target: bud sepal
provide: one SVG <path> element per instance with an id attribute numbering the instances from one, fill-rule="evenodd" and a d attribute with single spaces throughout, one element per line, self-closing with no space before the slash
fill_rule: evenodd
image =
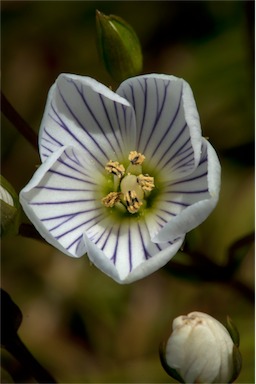
<path id="1" fill-rule="evenodd" d="M 107 16 L 96 10 L 96 24 L 98 43 L 99 52 L 106 69 L 114 80 L 121 82 L 126 79 L 138 75 L 142 70 L 142 61 L 143 63 L 141 48 L 139 40 L 133 28 L 124 20 L 120 17 L 113 15 Z"/>

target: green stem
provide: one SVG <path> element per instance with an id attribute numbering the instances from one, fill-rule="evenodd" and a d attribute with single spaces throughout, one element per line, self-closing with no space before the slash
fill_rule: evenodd
<path id="1" fill-rule="evenodd" d="M 38 149 L 38 136 L 28 124 L 19 114 L 10 103 L 2 92 L 1 93 L 1 110 L 3 114 L 23 136 L 37 151 Z"/>

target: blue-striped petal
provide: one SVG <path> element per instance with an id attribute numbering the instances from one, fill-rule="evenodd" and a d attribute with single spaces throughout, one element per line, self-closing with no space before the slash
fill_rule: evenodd
<path id="1" fill-rule="evenodd" d="M 125 283 L 139 279 L 151 273 L 167 263 L 180 247 L 184 239 L 184 235 L 175 241 L 158 244 L 151 242 L 149 229 L 144 219 L 137 221 L 133 217 L 116 219 L 111 216 L 110 211 L 101 202 L 101 197 L 102 174 L 97 169 L 91 167 L 91 160 L 75 147 L 61 147 L 43 163 L 29 183 L 20 193 L 20 200 L 24 210 L 42 236 L 51 244 L 63 252 L 74 257 L 79 257 L 86 253 L 92 262 L 118 282 Z"/>
<path id="2" fill-rule="evenodd" d="M 75 147 L 62 147 L 42 164 L 26 187 L 20 192 L 20 200 L 24 210 L 42 236 L 50 243 L 63 252 L 71 256 L 78 257 L 83 255 L 86 251 L 83 239 L 83 232 L 103 218 L 105 212 L 100 200 L 101 196 L 99 192 L 99 187 L 102 183 L 102 175 L 98 172 L 96 168 L 92 169 L 91 164 L 92 159 L 80 152 Z"/>
<path id="3" fill-rule="evenodd" d="M 40 128 L 39 143 L 40 154 L 43 161 L 61 146 L 71 145 L 83 151 L 94 159 L 97 166 L 103 167 L 107 161 L 126 159 L 129 151 L 134 150 L 136 129 L 134 111 L 129 102 L 110 90 L 109 88 L 88 77 L 64 74 L 61 74 L 52 87 L 49 93 L 44 115 Z"/>
<path id="4" fill-rule="evenodd" d="M 200 225 L 209 215 L 216 205 L 218 201 L 220 186 L 220 164 L 216 153 L 211 145 L 207 140 L 202 139 L 202 147 L 201 158 L 198 166 L 194 172 L 180 180 L 172 182 L 166 183 L 166 187 L 156 208 L 154 214 L 149 215 L 147 219 L 151 228 L 151 238 L 157 242 L 165 241 L 174 239 Z"/>
<path id="5" fill-rule="evenodd" d="M 156 244 L 151 241 L 148 228 L 144 220 L 137 222 L 131 219 L 124 222 L 117 223 L 113 223 L 109 226 L 102 227 L 100 223 L 89 230 L 84 235 L 85 242 L 88 250 L 88 257 L 98 268 L 118 282 L 121 283 L 130 283 L 151 274 L 164 265 L 175 255 L 183 243 L 184 235 L 172 242 Z"/>
<path id="6" fill-rule="evenodd" d="M 198 113 L 190 86 L 182 79 L 177 78 L 173 76 L 161 75 L 146 75 L 129 79 L 122 83 L 117 92 L 120 95 L 129 101 L 133 106 L 135 111 L 137 128 L 137 142 L 136 149 L 146 156 L 148 166 L 152 169 L 157 169 L 163 180 L 171 180 L 183 177 L 192 172 L 197 166 L 200 160 L 201 140 L 201 130 Z"/>

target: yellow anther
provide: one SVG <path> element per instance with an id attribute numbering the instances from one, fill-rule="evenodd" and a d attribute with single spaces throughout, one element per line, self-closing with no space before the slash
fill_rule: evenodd
<path id="1" fill-rule="evenodd" d="M 122 177 L 125 173 L 125 169 L 123 165 L 116 161 L 113 161 L 111 160 L 106 164 L 105 169 L 108 170 L 106 171 L 115 175 L 119 178 L 123 178 Z"/>
<path id="2" fill-rule="evenodd" d="M 137 181 L 138 183 L 144 191 L 153 191 L 151 190 L 155 187 L 154 182 L 154 177 L 150 177 L 149 175 L 145 175 L 141 174 L 137 177 Z"/>
<path id="3" fill-rule="evenodd" d="M 139 153 L 136 151 L 131 151 L 129 154 L 128 158 L 130 162 L 134 165 L 141 165 L 145 159 L 145 156 L 140 153 Z"/>
<path id="4" fill-rule="evenodd" d="M 140 201 L 139 200 L 135 191 L 131 190 L 133 191 L 129 191 L 124 195 L 124 199 L 126 203 L 127 209 L 130 213 L 134 214 L 134 213 L 138 212 L 138 211 L 143 203 Z"/>
<path id="5" fill-rule="evenodd" d="M 103 204 L 107 207 L 112 207 L 121 200 L 120 199 L 120 198 L 122 194 L 121 192 L 111 192 L 101 200 Z"/>

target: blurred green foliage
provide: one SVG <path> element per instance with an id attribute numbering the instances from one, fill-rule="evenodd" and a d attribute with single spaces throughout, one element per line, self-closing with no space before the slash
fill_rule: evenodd
<path id="1" fill-rule="evenodd" d="M 144 58 L 144 72 L 166 73 L 182 77 L 190 83 L 195 95 L 204 134 L 216 148 L 222 164 L 222 188 L 219 204 L 211 216 L 199 227 L 187 235 L 186 244 L 194 251 L 205 254 L 214 262 L 224 265 L 228 262 L 228 247 L 254 230 L 254 44 L 254 3 L 250 1 L 199 1 L 193 2 L 165 1 L 140 2 L 92 1 L 1 1 L 2 37 L 2 90 L 15 108 L 37 133 L 49 89 L 60 72 L 67 72 L 88 75 L 110 86 L 111 80 L 99 61 L 96 44 L 95 10 L 99 10 L 106 14 L 115 14 L 125 19 L 135 30 L 141 42 Z M 16 237 L 2 240 L 2 285 L 22 310 L 23 320 L 19 334 L 36 358 L 61 382 L 93 383 L 136 382 L 162 383 L 171 381 L 162 368 L 158 355 L 158 346 L 174 317 L 196 310 L 206 312 L 223 322 L 228 314 L 234 321 L 241 336 L 240 348 L 243 358 L 243 371 L 235 383 L 254 383 L 254 303 L 248 293 L 254 289 L 254 253 L 252 245 L 247 247 L 235 276 L 236 282 L 189 280 L 167 272 L 166 267 L 141 281 L 121 287 L 92 266 L 86 258 L 72 259 L 38 241 Z M 9 122 L 2 118 L 2 173 L 18 191 L 28 182 L 40 161 L 38 155 L 28 143 L 18 135 Z M 17 376 L 20 368 L 12 358 L 4 354 L 3 370 Z M 182 256 L 181 251 L 173 260 L 178 263 Z M 172 260 L 168 266 L 168 272 L 172 267 Z"/>

